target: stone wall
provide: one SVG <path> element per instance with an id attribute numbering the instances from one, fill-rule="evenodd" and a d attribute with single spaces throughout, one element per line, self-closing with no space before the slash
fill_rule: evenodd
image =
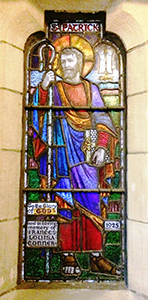
<path id="1" fill-rule="evenodd" d="M 128 217 L 127 222 L 127 247 L 128 269 L 128 285 L 129 289 L 148 295 L 148 284 L 147 286 L 148 270 L 147 266 L 148 264 L 147 248 L 148 240 L 148 187 L 147 183 L 148 161 L 148 83 L 147 79 L 148 73 L 148 31 L 145 23 L 148 13 L 148 5 L 147 1 L 115 1 L 114 6 L 111 6 L 108 12 L 107 29 L 113 31 L 121 37 L 125 45 L 127 52 L 127 202 L 127 213 Z"/>
<path id="2" fill-rule="evenodd" d="M 128 265 L 128 285 L 129 289 L 148 295 L 148 287 L 147 283 L 148 273 L 148 257 L 147 253 L 148 235 L 148 196 L 147 180 L 148 164 L 148 136 L 147 132 L 148 128 L 148 101 L 147 97 L 148 87 L 148 42 L 148 31 L 147 26 L 148 6 L 147 1 L 125 1 L 121 0 L 107 1 L 103 1 L 100 6 L 98 1 L 89 1 L 85 0 L 81 3 L 76 0 L 74 11 L 92 12 L 104 9 L 107 11 L 107 30 L 116 33 L 122 39 L 127 51 L 127 146 L 127 180 L 128 202 L 127 241 Z M 29 35 L 36 31 L 44 29 L 44 9 L 73 11 L 73 1 L 69 0 L 45 1 L 40 1 L 40 6 L 36 0 L 28 1 L 5 1 L 1 1 L 0 14 L 0 90 L 1 94 L 0 101 L 0 109 L 1 113 L 0 124 L 0 225 L 0 294 L 14 287 L 17 283 L 17 269 L 18 249 L 19 227 L 19 196 L 20 174 L 21 143 L 22 133 L 22 104 L 23 82 L 23 51 L 25 42 Z"/>
<path id="3" fill-rule="evenodd" d="M 0 110 L 1 114 L 0 123 L 0 241 L 1 245 L 0 250 L 0 294 L 16 286 L 17 280 L 18 245 L 19 227 L 19 196 L 21 155 L 22 121 L 22 105 L 23 83 L 23 56 L 24 45 L 27 38 L 32 32 L 43 29 L 44 19 L 44 13 L 34 7 L 31 3 L 23 1 L 0 1 L 0 67 Z"/>

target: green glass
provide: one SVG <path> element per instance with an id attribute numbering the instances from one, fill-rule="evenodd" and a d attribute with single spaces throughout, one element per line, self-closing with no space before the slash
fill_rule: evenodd
<path id="1" fill-rule="evenodd" d="M 119 105 L 119 96 L 116 96 L 112 95 L 114 96 L 110 95 L 111 96 L 104 95 L 103 98 L 106 105 L 106 106 L 111 107 L 115 107 Z"/>
<path id="2" fill-rule="evenodd" d="M 28 192 L 28 200 L 31 201 L 38 201 L 36 202 L 40 201 L 40 194 L 35 192 Z"/>
<path id="3" fill-rule="evenodd" d="M 120 126 L 120 113 L 115 111 L 111 111 L 110 113 L 114 124 L 116 126 Z"/>
<path id="4" fill-rule="evenodd" d="M 108 213 L 108 219 L 111 220 L 119 220 L 120 218 L 120 214 L 112 213 Z"/>
<path id="5" fill-rule="evenodd" d="M 118 142 L 115 149 L 115 157 L 120 157 L 120 144 Z"/>
<path id="6" fill-rule="evenodd" d="M 109 200 L 113 200 L 111 201 L 116 200 L 114 201 L 120 200 L 120 196 L 121 197 L 119 193 L 113 193 L 109 196 Z"/>
<path id="7" fill-rule="evenodd" d="M 120 265 L 121 261 L 121 246 L 111 245 L 109 245 L 105 247 L 105 251 L 104 253 L 106 258 L 112 262 L 118 265 Z"/>
<path id="8" fill-rule="evenodd" d="M 39 277 L 39 278 L 44 275 L 44 258 L 42 258 L 41 254 L 41 250 L 37 249 L 26 249 L 26 276 L 29 277 Z"/>
<path id="9" fill-rule="evenodd" d="M 33 146 L 32 141 L 32 137 L 28 137 L 28 154 L 29 156 L 33 156 L 34 154 Z"/>
<path id="10" fill-rule="evenodd" d="M 40 186 L 40 180 L 38 172 L 38 170 L 28 170 L 28 184 L 30 188 L 39 188 Z"/>
<path id="11" fill-rule="evenodd" d="M 108 232 L 106 235 L 106 243 L 114 244 L 119 243 L 120 243 L 121 233 L 119 232 Z"/>
<path id="12" fill-rule="evenodd" d="M 89 255 L 84 253 L 79 253 L 76 255 L 78 262 L 83 269 L 88 269 L 89 267 Z"/>
<path id="13" fill-rule="evenodd" d="M 115 177 L 113 179 L 113 187 L 115 188 L 119 188 L 120 184 L 120 174 L 117 170 L 115 173 Z"/>
<path id="14" fill-rule="evenodd" d="M 64 276 L 60 273 L 51 273 L 48 278 L 48 279 L 52 281 L 52 280 L 56 280 L 54 281 L 59 280 L 64 280 Z"/>
<path id="15" fill-rule="evenodd" d="M 55 272 L 55 273 L 60 271 L 61 262 L 61 258 L 59 254 L 54 254 L 51 260 L 51 265 L 50 263 L 51 267 L 51 272 Z"/>
<path id="16" fill-rule="evenodd" d="M 89 271 L 83 271 L 80 277 L 79 278 L 79 279 L 84 280 L 90 279 L 93 280 L 97 280 L 98 276 L 95 274 L 94 274 Z"/>

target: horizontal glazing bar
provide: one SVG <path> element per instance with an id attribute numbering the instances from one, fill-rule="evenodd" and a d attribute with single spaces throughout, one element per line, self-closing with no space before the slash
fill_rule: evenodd
<path id="1" fill-rule="evenodd" d="M 117 111 L 124 110 L 125 108 L 125 106 L 107 107 L 108 106 L 100 107 L 94 107 L 82 106 L 84 107 L 80 106 L 75 107 L 69 106 L 44 106 L 40 105 L 36 106 L 32 105 L 26 105 L 25 108 L 27 110 L 50 110 L 48 109 L 57 110 L 70 110 L 68 109 L 78 110 L 82 109 L 82 108 L 86 110 L 93 111 L 99 110 L 100 111 L 112 111 L 110 110 Z"/>
<path id="2" fill-rule="evenodd" d="M 67 192 L 93 192 L 108 193 L 112 192 L 117 193 L 125 193 L 125 189 L 120 188 L 118 189 L 98 189 L 100 188 L 96 189 L 66 189 L 62 188 L 58 189 L 50 188 L 42 189 L 44 188 L 25 188 L 24 187 L 23 192 L 35 192 L 48 193 L 52 191 L 53 192 L 64 192 L 62 191 Z"/>

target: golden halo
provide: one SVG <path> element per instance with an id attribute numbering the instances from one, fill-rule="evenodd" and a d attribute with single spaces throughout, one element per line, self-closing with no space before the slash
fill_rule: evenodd
<path id="1" fill-rule="evenodd" d="M 83 53 L 84 59 L 84 64 L 82 74 L 83 78 L 84 77 L 92 70 L 94 63 L 94 52 L 92 47 L 88 41 L 82 37 L 78 35 L 74 35 L 70 34 L 72 35 L 66 35 L 56 39 L 53 45 L 55 47 L 56 53 L 56 57 L 53 64 L 53 68 L 56 74 L 61 77 L 61 72 L 59 66 L 58 59 L 59 61 L 59 54 L 61 51 L 63 49 L 67 47 L 73 47 L 77 49 Z"/>

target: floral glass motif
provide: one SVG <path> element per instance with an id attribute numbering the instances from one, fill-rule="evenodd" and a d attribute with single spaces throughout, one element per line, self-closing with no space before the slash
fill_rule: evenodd
<path id="1" fill-rule="evenodd" d="M 87 25 L 82 23 L 65 23 L 60 26 L 56 23 L 51 24 L 48 34 L 50 38 L 37 39 L 32 43 L 27 51 L 26 69 L 24 117 L 25 122 L 24 155 L 24 182 L 23 191 L 24 207 L 22 276 L 24 280 L 50 281 L 59 280 L 122 280 L 124 276 L 124 190 L 125 157 L 124 90 L 124 70 L 122 53 L 117 45 L 106 38 L 101 39 L 100 32 L 97 28 L 95 21 Z M 78 29 L 74 33 L 72 28 Z"/>

